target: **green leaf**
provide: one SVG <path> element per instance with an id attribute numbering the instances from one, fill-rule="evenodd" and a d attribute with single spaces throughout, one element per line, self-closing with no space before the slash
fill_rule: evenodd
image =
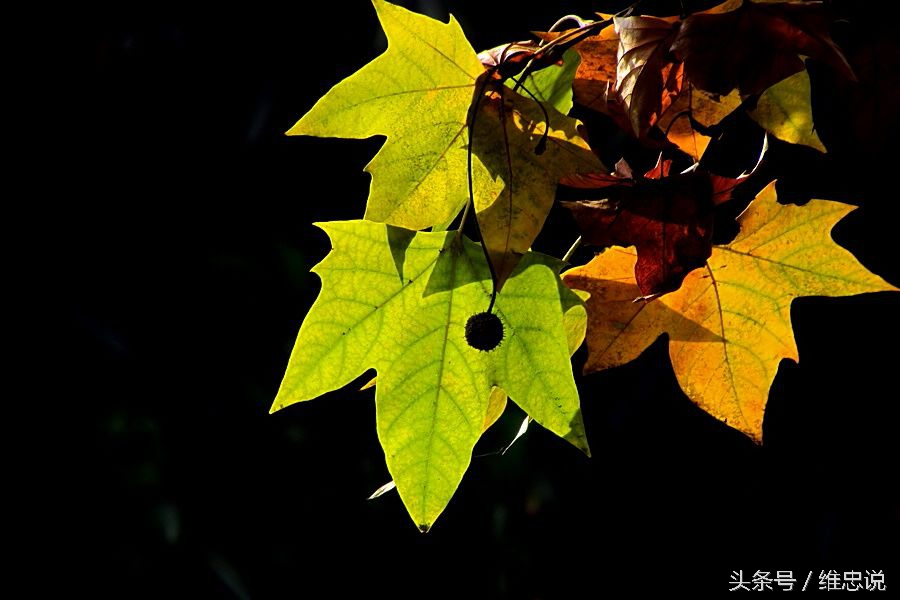
<path id="1" fill-rule="evenodd" d="M 573 84 L 581 59 L 577 51 L 570 49 L 563 54 L 563 65 L 552 65 L 529 74 L 523 83 L 523 87 L 530 91 L 536 100 L 547 106 L 552 106 L 555 110 L 564 115 L 569 113 L 573 105 Z M 509 80 L 505 83 L 511 88 L 515 88 L 516 82 Z"/>
<path id="2" fill-rule="evenodd" d="M 464 329 L 469 316 L 487 309 L 492 286 L 481 246 L 451 233 L 419 233 L 366 221 L 320 223 L 333 242 L 333 251 L 312 270 L 322 278 L 322 290 L 302 325 L 272 411 L 316 397 L 347 384 L 370 368 L 377 370 L 376 403 L 377 430 L 391 474 L 409 514 L 425 532 L 447 505 L 470 461 L 473 448 L 488 420 L 495 419 L 497 398 L 490 400 L 493 388 L 498 386 L 539 423 L 588 453 L 570 359 L 570 346 L 579 344 L 584 334 L 585 312 L 582 300 L 559 282 L 560 261 L 530 251 L 524 256 L 494 308 L 505 327 L 505 340 L 491 352 L 479 352 L 466 344 Z"/>
<path id="3" fill-rule="evenodd" d="M 748 113 L 752 118 L 776 138 L 790 143 L 806 145 L 822 152 L 828 152 L 815 132 L 811 104 L 811 90 L 808 72 L 804 70 L 783 80 L 764 91 L 758 100 L 756 108 Z"/>
<path id="4" fill-rule="evenodd" d="M 373 177 L 365 218 L 409 229 L 445 229 L 468 199 L 468 118 L 475 91 L 489 90 L 477 113 L 472 175 L 476 207 L 486 222 L 482 229 L 502 285 L 521 255 L 527 251 L 541 227 L 551 206 L 558 180 L 566 174 L 606 171 L 577 132 L 578 122 L 557 112 L 553 107 L 571 108 L 571 81 L 578 59 L 570 53 L 563 68 L 549 67 L 527 79 L 529 90 L 548 102 L 550 147 L 544 155 L 535 155 L 535 147 L 548 124 L 537 102 L 507 90 L 504 94 L 511 108 L 500 118 L 495 82 L 483 83 L 488 74 L 452 16 L 448 25 L 380 0 L 372 0 L 388 39 L 387 51 L 330 90 L 287 134 L 360 138 L 383 135 L 388 139 L 366 169 Z"/>
<path id="5" fill-rule="evenodd" d="M 384 53 L 335 86 L 289 131 L 287 135 L 305 135 L 362 139 L 378 135 L 387 136 L 385 144 L 365 169 L 373 177 L 365 217 L 369 219 L 411 229 L 422 229 L 451 221 L 467 200 L 467 115 L 477 78 L 485 71 L 453 16 L 446 24 L 380 0 L 372 0 L 388 40 L 388 48 Z M 479 183 L 487 176 L 476 160 L 474 171 Z"/>

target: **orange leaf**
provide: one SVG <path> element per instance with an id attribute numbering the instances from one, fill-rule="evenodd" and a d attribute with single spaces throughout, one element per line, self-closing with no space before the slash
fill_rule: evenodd
<path id="1" fill-rule="evenodd" d="M 742 101 L 739 94 L 736 90 L 727 96 L 708 93 L 687 82 L 679 95 L 659 120 L 657 125 L 664 133 L 668 140 L 698 162 L 712 139 L 696 129 L 694 123 L 705 129 L 716 125 L 740 106 Z"/>
<path id="2" fill-rule="evenodd" d="M 581 59 L 573 83 L 574 100 L 581 105 L 605 114 L 609 113 L 607 94 L 614 86 L 616 78 L 617 50 L 619 46 L 619 39 L 613 26 L 607 26 L 597 34 L 587 37 L 572 48 L 578 52 Z M 535 34 L 546 41 L 554 40 L 564 35 L 571 34 L 574 30 L 560 32 L 543 32 Z"/>
<path id="3" fill-rule="evenodd" d="M 734 188 L 742 182 L 743 178 L 733 179 L 712 175 L 700 168 L 670 176 L 671 161 L 660 160 L 656 167 L 637 180 L 620 176 L 598 174 L 564 179 L 563 182 L 577 188 L 601 190 L 602 199 L 564 203 L 576 220 L 587 244 L 605 247 L 616 245 L 636 245 L 638 258 L 633 273 L 642 296 L 649 297 L 676 290 L 690 271 L 703 266 L 710 253 L 715 206 L 729 199 Z M 617 173 L 631 172 L 621 160 L 617 167 Z"/>
<path id="4" fill-rule="evenodd" d="M 802 296 L 840 296 L 899 289 L 863 268 L 853 256 L 831 240 L 830 229 L 854 207 L 836 202 L 813 200 L 803 207 L 778 204 L 773 181 L 757 197 L 739 218 L 741 232 L 730 245 L 715 247 L 705 266 L 688 274 L 679 290 L 648 302 L 633 300 L 640 292 L 631 273 L 638 258 L 633 249 L 613 247 L 587 264 L 564 273 L 564 282 L 571 287 L 589 292 L 586 373 L 630 362 L 663 333 L 669 334 L 669 353 L 677 379 L 687 396 L 704 410 L 759 442 L 762 438 L 762 421 L 769 390 L 782 358 L 799 359 L 792 331 L 790 310 L 792 299 Z"/>

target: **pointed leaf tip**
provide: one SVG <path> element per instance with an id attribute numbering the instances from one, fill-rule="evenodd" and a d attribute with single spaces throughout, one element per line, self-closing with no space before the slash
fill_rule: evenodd
<path id="1" fill-rule="evenodd" d="M 387 49 L 380 55 L 334 86 L 289 130 L 287 134 L 364 139 L 381 135 L 387 140 L 366 168 L 372 179 L 366 211 L 367 219 L 418 230 L 450 222 L 466 201 L 467 117 L 476 81 L 484 69 L 456 20 L 452 18 L 446 23 L 381 0 L 373 0 L 378 19 L 388 41 Z M 481 165 L 475 160 L 474 168 L 478 173 Z"/>
<path id="2" fill-rule="evenodd" d="M 277 400 L 278 406 L 308 400 L 349 383 L 372 367 L 378 374 L 375 396 L 377 429 L 396 488 L 414 523 L 432 525 L 449 502 L 470 462 L 473 447 L 505 401 L 494 388 L 500 388 L 541 425 L 568 440 L 572 431 L 582 432 L 577 391 L 572 378 L 570 356 L 583 337 L 586 318 L 582 301 L 559 282 L 557 260 L 530 252 L 524 256 L 494 308 L 508 330 L 508 341 L 491 352 L 480 352 L 466 344 L 465 322 L 490 302 L 490 274 L 481 246 L 461 237 L 452 252 L 444 250 L 455 241 L 455 232 L 428 233 L 407 231 L 368 221 L 323 223 L 334 248 L 315 269 L 322 281 L 322 291 L 302 324 Z"/>
<path id="3" fill-rule="evenodd" d="M 613 367 L 633 360 L 664 332 L 669 335 L 669 354 L 678 381 L 689 398 L 708 413 L 760 443 L 764 412 L 770 388 L 781 359 L 800 359 L 791 325 L 790 302 L 800 296 L 845 296 L 870 292 L 893 291 L 897 288 L 865 269 L 851 253 L 836 244 L 829 234 L 834 225 L 854 207 L 835 202 L 814 199 L 802 207 L 778 204 L 773 183 L 762 191 L 739 218 L 741 232 L 728 246 L 715 246 L 705 266 L 689 273 L 680 289 L 649 302 L 633 303 L 639 291 L 632 272 L 637 258 L 633 248 L 612 247 L 586 265 L 564 273 L 564 281 L 572 287 L 592 291 L 589 306 L 587 372 Z"/>

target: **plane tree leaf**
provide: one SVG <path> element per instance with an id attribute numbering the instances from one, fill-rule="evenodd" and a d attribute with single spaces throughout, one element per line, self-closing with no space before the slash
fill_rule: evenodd
<path id="1" fill-rule="evenodd" d="M 642 177 L 632 177 L 630 168 L 622 160 L 617 166 L 617 173 L 613 175 L 596 174 L 588 177 L 564 179 L 563 183 L 595 194 L 601 198 L 563 203 L 572 213 L 587 244 L 604 247 L 619 245 L 636 245 L 638 258 L 634 268 L 634 275 L 643 297 L 651 297 L 677 289 L 690 271 L 704 265 L 712 250 L 712 237 L 715 206 L 730 199 L 732 190 L 747 177 L 734 179 L 713 175 L 698 167 L 682 173 L 670 174 L 671 161 L 661 159 L 656 166 Z"/>
<path id="2" fill-rule="evenodd" d="M 389 42 L 387 51 L 332 88 L 287 134 L 363 138 L 382 134 L 388 140 L 366 169 L 373 177 L 365 218 L 410 229 L 446 228 L 468 199 L 468 141 L 470 120 L 474 121 L 472 176 L 476 208 L 501 288 L 522 254 L 530 248 L 552 205 L 557 181 L 564 174 L 602 170 L 601 164 L 577 131 L 578 122 L 563 115 L 571 106 L 571 81 L 577 66 L 577 55 L 570 54 L 561 67 L 552 66 L 527 76 L 523 83 L 537 100 L 507 90 L 497 93 L 493 71 L 486 71 L 454 18 L 445 24 L 380 0 L 372 0 Z M 545 152 L 534 152 L 546 130 L 548 139 Z M 500 54 L 489 52 L 481 58 L 500 60 Z M 487 94 L 479 102 L 472 102 L 481 93 Z"/>
<path id="3" fill-rule="evenodd" d="M 715 247 L 705 266 L 690 273 L 679 290 L 650 301 L 633 302 L 641 294 L 632 274 L 637 256 L 632 248 L 613 247 L 586 264 L 563 274 L 566 285 L 589 292 L 586 373 L 630 362 L 664 332 L 669 336 L 669 354 L 678 380 L 686 395 L 704 410 L 758 442 L 762 439 L 762 421 L 769 390 L 781 359 L 799 359 L 791 325 L 790 310 L 792 299 L 803 296 L 841 296 L 899 289 L 866 270 L 850 253 L 833 242 L 830 229 L 854 207 L 835 202 L 814 199 L 802 207 L 777 203 L 774 182 L 764 189 L 738 219 L 742 230 L 731 244 Z"/>
<path id="4" fill-rule="evenodd" d="M 373 176 L 365 216 L 369 219 L 411 229 L 421 229 L 450 222 L 467 200 L 467 117 L 477 79 L 485 70 L 454 17 L 444 23 L 380 0 L 372 0 L 388 40 L 387 51 L 333 87 L 288 131 L 288 135 L 355 138 L 387 136 L 386 142 L 365 170 Z M 478 182 L 487 184 L 484 172 L 476 159 L 473 169 Z"/>
<path id="5" fill-rule="evenodd" d="M 579 132 L 579 122 L 562 114 L 549 103 L 541 104 L 532 99 L 493 82 L 487 82 L 484 96 L 473 106 L 478 108 L 472 131 L 473 151 L 501 189 L 487 188 L 487 193 L 475 189 L 474 200 L 480 231 L 497 276 L 497 284 L 500 291 L 520 259 L 529 249 L 540 231 L 553 204 L 559 180 L 567 176 L 606 171 Z M 559 69 L 541 80 L 540 90 L 570 88 L 574 69 Z"/>
<path id="6" fill-rule="evenodd" d="M 570 295 L 564 294 L 563 303 L 563 318 L 569 352 L 571 356 L 583 343 L 586 331 L 587 316 L 583 301 L 589 297 L 588 293 L 578 290 L 571 290 L 581 299 L 582 304 Z M 490 393 L 487 410 L 482 428 L 482 433 L 486 431 L 498 421 L 506 409 L 508 402 L 508 396 L 504 390 L 495 386 Z M 525 432 L 533 417 L 527 416 L 513 440 L 502 450 L 501 454 L 505 454 L 509 449 Z M 396 483 L 392 480 L 377 489 L 368 499 L 375 499 L 396 488 Z M 365 387 L 374 387 L 377 379 L 372 379 Z"/>
<path id="7" fill-rule="evenodd" d="M 570 347 L 580 340 L 586 318 L 582 300 L 559 281 L 560 261 L 530 251 L 523 257 L 494 308 L 504 327 L 504 339 L 496 349 L 482 353 L 466 343 L 465 327 L 469 317 L 486 309 L 492 286 L 482 247 L 452 232 L 418 233 L 368 221 L 346 221 L 319 224 L 332 240 L 333 251 L 312 270 L 322 278 L 322 291 L 302 324 L 272 411 L 343 387 L 372 367 L 378 374 L 375 396 L 378 437 L 385 451 L 387 465 L 409 514 L 424 532 L 446 507 L 470 462 L 472 449 L 483 431 L 500 413 L 498 389 L 507 394 L 533 419 L 582 450 L 588 452 L 570 360 Z"/>

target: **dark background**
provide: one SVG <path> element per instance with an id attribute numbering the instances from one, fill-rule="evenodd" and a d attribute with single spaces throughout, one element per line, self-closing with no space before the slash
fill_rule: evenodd
<path id="1" fill-rule="evenodd" d="M 366 497 L 389 478 L 375 433 L 373 394 L 353 387 L 268 415 L 299 324 L 318 293 L 319 280 L 307 271 L 329 251 L 326 237 L 311 222 L 361 217 L 369 183 L 362 169 L 381 142 L 287 138 L 282 134 L 332 85 L 378 54 L 385 43 L 370 5 L 362 2 L 295 4 L 275 9 L 249 4 L 202 14 L 182 9 L 102 13 L 79 33 L 77 63 L 88 136 L 69 159 L 82 177 L 86 200 L 66 203 L 52 237 L 61 243 L 52 284 L 66 291 L 61 353 L 68 358 L 53 373 L 67 381 L 66 395 L 89 424 L 78 436 L 86 454 L 70 476 L 69 500 L 91 591 L 119 597 L 320 598 L 348 592 L 440 596 L 548 598 L 610 590 L 727 590 L 730 571 L 825 570 L 881 569 L 897 564 L 900 506 L 895 488 L 898 441 L 897 371 L 900 295 L 886 293 L 839 299 L 802 299 L 791 309 L 802 363 L 783 362 L 770 397 L 761 447 L 695 408 L 679 390 L 661 339 L 631 365 L 579 379 L 592 460 L 536 426 L 505 456 L 476 458 L 451 504 L 428 535 L 419 534 L 395 493 L 367 503 Z M 896 45 L 886 24 L 858 19 L 839 2 L 835 36 L 867 73 L 861 108 L 829 87 L 835 83 L 813 66 L 818 128 L 831 156 L 774 145 L 770 161 L 743 199 L 777 175 L 784 198 L 803 200 L 804 193 L 863 206 L 836 228 L 835 237 L 871 270 L 900 285 L 896 248 L 896 190 L 880 189 L 891 175 L 896 106 L 885 102 L 896 87 Z M 513 9 L 505 2 L 401 2 L 442 19 L 452 9 L 477 50 L 521 38 L 567 14 L 622 8 L 580 1 Z M 573 237 L 565 216 L 555 212 L 539 249 L 560 255 Z M 513 407 L 475 452 L 494 451 L 513 435 L 523 415 Z M 735 161 L 732 175 L 749 166 Z"/>

